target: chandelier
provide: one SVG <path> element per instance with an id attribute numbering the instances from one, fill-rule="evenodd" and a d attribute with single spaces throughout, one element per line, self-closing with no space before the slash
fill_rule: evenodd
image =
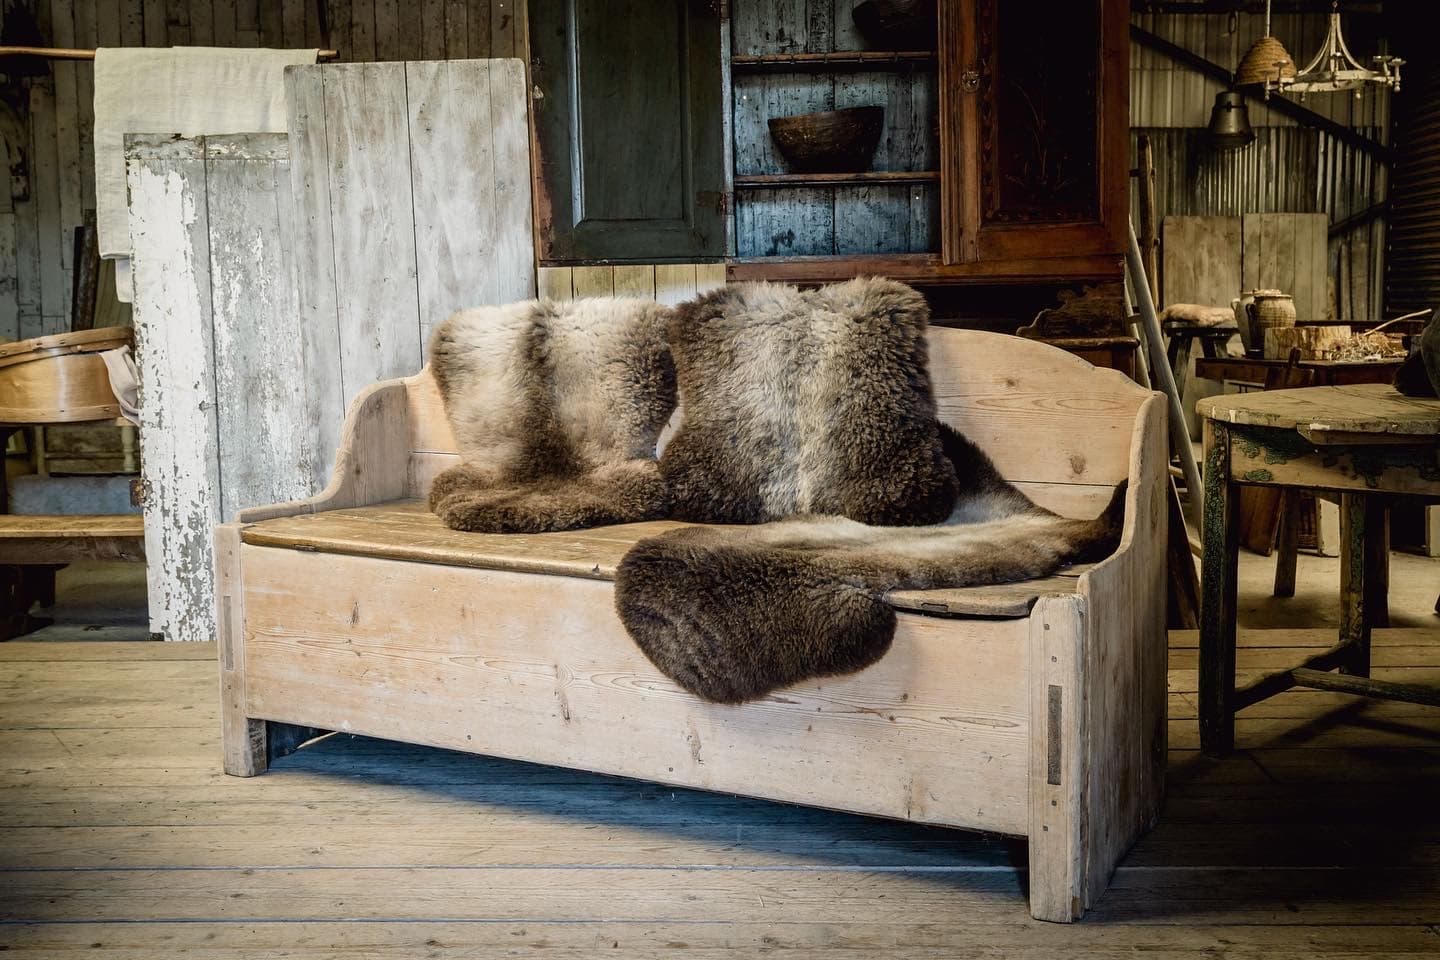
<path id="1" fill-rule="evenodd" d="M 1405 61 L 1395 56 L 1378 55 L 1373 58 L 1377 69 L 1368 69 L 1361 65 L 1350 52 L 1344 40 L 1337 0 L 1333 0 L 1326 39 L 1320 50 L 1303 69 L 1299 70 L 1279 40 L 1270 35 L 1271 11 L 1267 0 L 1266 9 L 1265 35 L 1256 41 L 1242 59 L 1236 71 L 1235 82 L 1237 86 L 1261 86 L 1266 98 L 1273 92 L 1294 92 L 1303 99 L 1305 94 L 1354 90 L 1357 98 L 1370 86 L 1398 91 L 1400 87 L 1400 68 Z"/>

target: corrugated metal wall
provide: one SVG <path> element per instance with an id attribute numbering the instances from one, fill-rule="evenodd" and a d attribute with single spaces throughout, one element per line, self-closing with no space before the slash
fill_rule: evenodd
<path id="1" fill-rule="evenodd" d="M 1372 154 L 1267 108 L 1263 99 L 1249 99 L 1250 118 L 1258 138 L 1244 150 L 1221 152 L 1210 146 L 1206 133 L 1215 96 L 1222 85 L 1134 42 L 1131 47 L 1131 141 L 1142 131 L 1151 136 L 1157 172 L 1157 215 L 1234 215 L 1265 212 L 1326 212 L 1333 227 L 1383 201 L 1388 195 L 1388 170 Z M 1335 287 L 1336 317 L 1378 320 L 1382 307 L 1385 224 L 1378 218 L 1331 234 L 1330 271 Z M 1230 70 L 1265 28 L 1262 14 L 1210 15 L 1136 15 L 1131 22 Z M 1314 95 L 1304 101 L 1307 108 L 1384 144 L 1388 138 L 1391 104 L 1388 92 L 1367 92 L 1360 98 L 1345 94 Z M 1276 14 L 1271 29 L 1301 65 L 1320 47 L 1329 23 L 1326 14 Z M 1356 15 L 1345 18 L 1346 40 L 1362 63 L 1377 50 L 1375 18 Z"/>
<path id="2" fill-rule="evenodd" d="M 1397 118 L 1396 135 L 1397 162 L 1394 174 L 1395 192 L 1389 240 L 1386 308 L 1393 315 L 1440 306 L 1440 159 L 1440 71 L 1432 67 L 1429 77 L 1420 78 L 1407 91 L 1407 110 Z"/>

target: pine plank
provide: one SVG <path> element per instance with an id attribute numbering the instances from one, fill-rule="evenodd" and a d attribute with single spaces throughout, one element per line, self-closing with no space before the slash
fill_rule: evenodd
<path id="1" fill-rule="evenodd" d="M 177 956 L 195 952 L 213 960 L 250 960 L 297 956 L 341 960 L 359 957 L 412 960 L 417 944 L 424 943 L 427 955 L 442 958 L 497 956 L 591 958 L 603 951 L 638 960 L 682 956 L 696 960 L 721 960 L 740 956 L 813 957 L 823 951 L 845 956 L 903 956 L 917 960 L 954 960 L 959 943 L 970 960 L 1123 960 L 1137 956 L 1152 960 L 1195 960 L 1221 952 L 1234 960 L 1395 960 L 1432 954 L 1437 936 L 1427 925 L 1389 926 L 1370 924 L 1308 927 L 1300 937 L 1293 928 L 1240 925 L 1143 926 L 1079 925 L 1062 928 L 1040 922 L 979 922 L 962 914 L 938 914 L 928 922 L 775 923 L 759 918 L 729 924 L 663 920 L 634 924 L 596 922 L 538 925 L 527 922 L 467 922 L 463 921 L 372 923 L 262 921 L 238 924 L 87 923 L 14 927 L 15 946 L 59 958 L 94 957 L 97 949 L 122 960 L 149 960 L 161 939 Z"/>

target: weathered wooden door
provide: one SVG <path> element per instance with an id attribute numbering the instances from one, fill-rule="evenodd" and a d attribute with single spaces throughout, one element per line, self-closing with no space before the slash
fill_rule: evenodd
<path id="1" fill-rule="evenodd" d="M 539 242 L 542 261 L 607 260 L 684 261 L 724 255 L 725 234 L 720 4 L 709 0 L 535 0 L 529 5 L 534 112 L 538 150 Z"/>

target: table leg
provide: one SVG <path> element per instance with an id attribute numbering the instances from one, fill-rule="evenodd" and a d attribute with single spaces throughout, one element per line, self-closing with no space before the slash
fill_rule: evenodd
<path id="1" fill-rule="evenodd" d="M 1199 647 L 1199 714 L 1202 751 L 1213 756 L 1228 753 L 1234 746 L 1234 721 L 1239 514 L 1238 499 L 1229 478 L 1230 443 L 1228 426 L 1206 419 L 1202 542 L 1202 602 Z"/>
<path id="2" fill-rule="evenodd" d="M 1276 566 L 1273 593 L 1275 597 L 1293 597 L 1295 592 L 1298 552 L 1299 530 L 1302 506 L 1299 490 L 1283 490 L 1280 520 L 1276 548 Z"/>
<path id="3" fill-rule="evenodd" d="M 1369 677 L 1371 634 L 1373 626 L 1388 626 L 1388 520 L 1387 503 L 1383 497 L 1361 493 L 1344 493 L 1341 504 L 1341 619 L 1339 642 L 1351 646 L 1351 653 L 1340 667 L 1340 673 Z"/>

